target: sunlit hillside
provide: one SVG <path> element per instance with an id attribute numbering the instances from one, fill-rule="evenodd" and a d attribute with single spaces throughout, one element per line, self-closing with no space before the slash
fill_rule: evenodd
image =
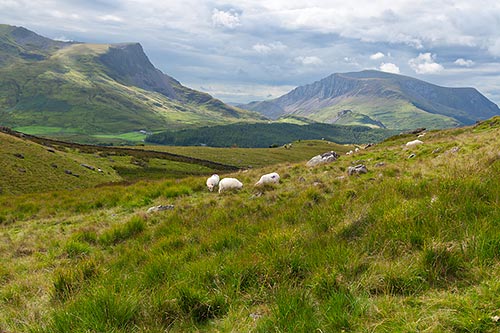
<path id="1" fill-rule="evenodd" d="M 418 138 L 423 144 L 407 147 L 407 142 L 417 139 L 416 135 L 400 135 L 349 155 L 342 151 L 337 161 L 309 169 L 305 164 L 316 152 L 295 162 L 285 162 L 222 175 L 243 181 L 243 190 L 219 194 L 205 189 L 206 176 L 144 180 L 128 185 L 104 186 L 92 189 L 18 195 L 0 194 L 0 331 L 7 332 L 482 332 L 499 332 L 500 323 L 500 118 L 496 117 L 471 127 L 429 132 Z M 253 187 L 261 175 L 273 171 L 280 173 L 280 183 L 260 188 Z M 365 174 L 348 176 L 348 167 L 363 163 L 369 171 Z M 147 213 L 148 208 L 159 205 L 168 206 L 164 211 Z"/>

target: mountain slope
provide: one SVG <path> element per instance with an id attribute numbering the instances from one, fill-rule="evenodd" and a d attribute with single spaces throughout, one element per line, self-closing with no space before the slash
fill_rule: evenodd
<path id="1" fill-rule="evenodd" d="M 179 128 L 262 119 L 258 114 L 226 105 L 207 94 L 184 87 L 177 81 L 154 67 L 145 54 L 140 44 L 90 44 L 57 42 L 37 35 L 27 29 L 0 25 L 0 53 L 6 60 L 0 64 L 0 125 L 28 129 L 44 127 L 48 135 L 73 134 L 88 136 L 99 134 L 117 134 L 141 130 L 154 131 L 171 128 Z"/>
<path id="2" fill-rule="evenodd" d="M 375 126 L 401 129 L 418 127 L 441 128 L 472 124 L 477 120 L 484 119 L 500 114 L 500 109 L 474 88 L 450 88 L 442 87 L 409 77 L 370 70 L 366 71 L 340 74 L 334 74 L 314 83 L 298 87 L 286 94 L 276 99 L 262 102 L 254 102 L 240 107 L 259 112 L 272 118 L 290 114 L 304 116 L 320 122 L 334 123 L 342 119 L 342 115 L 349 111 L 360 116 L 365 116 L 368 124 Z"/>
<path id="3" fill-rule="evenodd" d="M 411 148 L 404 145 L 416 135 L 401 135 L 350 155 L 343 154 L 333 163 L 311 168 L 304 166 L 307 159 L 319 153 L 314 149 L 299 163 L 283 163 L 233 174 L 245 185 L 240 191 L 220 194 L 208 191 L 205 185 L 206 176 L 102 187 L 94 189 L 20 195 L 0 195 L 1 258 L 0 267 L 0 332 L 381 332 L 472 332 L 497 333 L 500 326 L 500 232 L 500 116 L 472 127 L 427 132 L 421 145 Z M 262 174 L 272 171 L 281 174 L 280 183 L 257 189 L 253 186 Z M 367 174 L 348 176 L 348 167 L 360 163 L 366 164 Z M 148 207 L 168 204 L 166 212 L 146 213 Z M 263 156 L 275 153 L 277 149 L 259 150 Z M 337 145 L 322 148 L 342 152 Z"/>

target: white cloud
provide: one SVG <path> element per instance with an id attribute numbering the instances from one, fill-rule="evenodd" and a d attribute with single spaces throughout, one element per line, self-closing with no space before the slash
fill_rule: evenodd
<path id="1" fill-rule="evenodd" d="M 108 15 L 97 16 L 98 20 L 102 21 L 117 22 L 123 22 L 123 19 L 117 16 L 113 15 L 112 15 L 106 14 Z"/>
<path id="2" fill-rule="evenodd" d="M 241 25 L 240 19 L 238 14 L 232 11 L 225 11 L 219 10 L 215 8 L 212 13 L 212 22 L 214 26 L 218 27 L 222 27 L 230 29 L 233 29 Z"/>
<path id="3" fill-rule="evenodd" d="M 304 65 L 321 65 L 323 62 L 319 57 L 315 56 L 299 56 L 294 59 L 295 62 Z"/>
<path id="4" fill-rule="evenodd" d="M 287 46 L 280 42 L 273 42 L 268 44 L 260 43 L 254 44 L 252 47 L 253 50 L 260 54 L 268 54 L 272 53 L 281 52 L 287 49 Z"/>
<path id="5" fill-rule="evenodd" d="M 444 67 L 440 64 L 435 61 L 435 55 L 428 53 L 420 53 L 418 57 L 410 59 L 408 62 L 409 66 L 418 74 L 434 74 L 443 71 Z"/>
<path id="6" fill-rule="evenodd" d="M 460 58 L 454 61 L 456 62 L 453 62 L 457 65 L 465 67 L 470 67 L 474 65 L 474 61 L 470 60 L 462 59 L 464 58 Z"/>
<path id="7" fill-rule="evenodd" d="M 398 74 L 400 73 L 400 69 L 399 68 L 396 64 L 390 63 L 382 63 L 379 67 L 379 68 L 381 71 L 391 73 Z"/>
<path id="8" fill-rule="evenodd" d="M 370 58 L 372 60 L 377 60 L 381 59 L 385 57 L 384 53 L 380 52 L 378 52 L 376 53 L 371 55 Z"/>

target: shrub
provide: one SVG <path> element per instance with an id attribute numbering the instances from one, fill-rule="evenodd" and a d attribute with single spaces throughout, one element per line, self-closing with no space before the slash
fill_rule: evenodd
<path id="1" fill-rule="evenodd" d="M 71 240 L 66 243 L 64 252 L 65 251 L 69 258 L 76 258 L 84 256 L 89 254 L 91 250 L 90 246 L 86 244 L 76 241 Z"/>
<path id="2" fill-rule="evenodd" d="M 139 216 L 133 216 L 129 221 L 122 225 L 119 225 L 114 227 L 102 234 L 99 238 L 100 243 L 107 245 L 116 244 L 120 242 L 124 241 L 142 232 L 146 227 L 146 223 L 143 217 Z"/>
<path id="3" fill-rule="evenodd" d="M 210 295 L 203 294 L 189 287 L 181 287 L 178 292 L 178 303 L 180 308 L 185 314 L 190 316 L 195 322 L 200 323 L 206 322 L 208 320 L 224 315 L 228 310 L 228 305 L 222 295 Z"/>
<path id="4" fill-rule="evenodd" d="M 431 248 L 424 249 L 422 256 L 422 264 L 428 280 L 430 284 L 439 285 L 444 282 L 448 282 L 452 280 L 458 279 L 464 276 L 466 269 L 465 263 L 462 257 L 457 254 L 454 250 L 443 245 L 437 245 Z"/>

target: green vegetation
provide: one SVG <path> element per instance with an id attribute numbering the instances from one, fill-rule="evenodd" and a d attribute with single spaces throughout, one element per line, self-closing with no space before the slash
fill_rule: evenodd
<path id="1" fill-rule="evenodd" d="M 354 145 L 341 145 L 325 140 L 299 140 L 287 145 L 287 147 L 281 146 L 273 148 L 240 148 L 236 147 L 228 148 L 222 148 L 195 146 L 141 146 L 135 148 L 156 151 L 163 151 L 176 154 L 232 165 L 242 168 L 258 168 L 283 163 L 295 163 L 307 160 L 316 155 L 332 150 L 342 154 L 354 149 Z"/>
<path id="2" fill-rule="evenodd" d="M 233 166 L 185 156 L 161 152 L 81 145 L 34 137 L 20 133 L 16 133 L 4 128 L 4 132 L 0 132 L 0 153 L 3 157 L 0 161 L 0 194 L 17 194 L 65 189 L 89 188 L 108 183 L 131 182 L 143 179 L 181 178 L 191 175 L 204 175 L 238 169 Z"/>
<path id="3" fill-rule="evenodd" d="M 415 137 L 410 135 L 397 136 L 350 156 L 343 155 L 334 163 L 310 169 L 304 166 L 305 160 L 298 164 L 285 163 L 234 174 L 246 185 L 240 192 L 220 195 L 206 190 L 203 177 L 138 182 L 131 185 L 104 186 L 91 190 L 58 191 L 48 193 L 0 196 L 0 258 L 0 331 L 12 332 L 176 332 L 197 331 L 220 332 L 498 332 L 500 311 L 500 177 L 500 121 L 498 117 L 475 127 L 426 133 L 423 145 L 408 149 L 403 144 Z M 251 186 L 261 174 L 276 170 L 281 176 L 281 183 L 258 190 Z M 368 174 L 347 177 L 346 168 L 361 161 L 368 167 Z M 148 206 L 171 203 L 175 209 L 152 214 L 145 214 Z"/>
<path id="4" fill-rule="evenodd" d="M 147 137 L 146 141 L 152 143 L 170 145 L 188 146 L 193 145 L 206 145 L 214 147 L 265 147 L 281 145 L 297 140 L 316 140 L 324 138 L 329 141 L 340 143 L 362 143 L 377 142 L 386 138 L 399 132 L 394 130 L 374 129 L 364 126 L 344 126 L 315 123 L 305 125 L 301 125 L 289 123 L 239 123 L 233 124 L 165 132 L 154 134 Z"/>
<path id="5" fill-rule="evenodd" d="M 61 43 L 39 36 L 25 29 L 2 25 L 0 32 L 0 125 L 18 128 L 31 134 L 89 143 L 121 143 L 140 140 L 144 138 L 129 134 L 141 130 L 154 131 L 179 128 L 187 128 L 210 124 L 222 124 L 240 121 L 258 121 L 262 119 L 258 114 L 228 106 L 207 94 L 195 91 L 183 86 L 178 82 L 154 68 L 138 44 L 111 45 L 103 44 Z M 25 37 L 17 40 L 19 33 Z"/>
<path id="6" fill-rule="evenodd" d="M 500 108 L 473 88 L 448 88 L 438 86 L 406 76 L 372 70 L 365 70 L 360 72 L 336 73 L 310 84 L 298 87 L 287 94 L 275 99 L 261 102 L 252 102 L 241 107 L 260 112 L 272 119 L 290 115 L 309 118 L 314 121 L 348 125 L 361 125 L 402 130 L 423 127 L 429 129 L 450 128 L 468 125 L 500 114 Z"/>

